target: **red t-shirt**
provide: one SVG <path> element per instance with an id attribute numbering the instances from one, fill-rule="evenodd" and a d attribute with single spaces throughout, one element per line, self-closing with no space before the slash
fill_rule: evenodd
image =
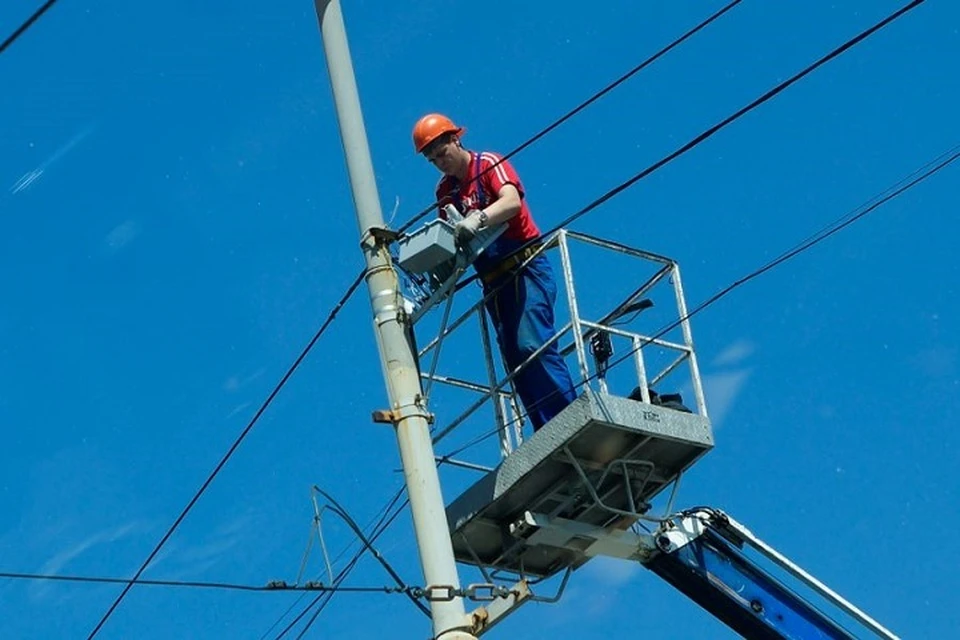
<path id="1" fill-rule="evenodd" d="M 540 232 L 533 219 L 524 196 L 524 189 L 515 170 L 509 162 L 503 160 L 501 155 L 490 152 L 472 153 L 467 178 L 463 184 L 457 178 L 444 175 L 437 185 L 436 194 L 440 209 L 440 216 L 444 217 L 442 206 L 453 203 L 462 214 L 472 209 L 483 209 L 499 198 L 499 189 L 510 183 L 518 190 L 521 200 L 521 210 L 508 221 L 504 237 L 519 241 L 525 241 L 538 237 Z"/>

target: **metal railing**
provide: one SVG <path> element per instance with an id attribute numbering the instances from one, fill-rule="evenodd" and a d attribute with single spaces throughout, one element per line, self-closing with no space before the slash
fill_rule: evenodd
<path id="1" fill-rule="evenodd" d="M 502 458 L 506 457 L 523 442 L 522 430 L 524 415 L 512 386 L 512 381 L 550 345 L 558 342 L 561 355 L 566 358 L 575 353 L 578 375 L 573 376 L 577 388 L 588 385 L 603 393 L 611 393 L 602 364 L 587 345 L 599 334 L 627 342 L 630 348 L 612 366 L 632 360 L 636 386 L 641 402 L 651 403 L 650 389 L 685 366 L 696 405 L 695 413 L 707 418 L 706 406 L 678 264 L 670 258 L 578 232 L 562 229 L 544 237 L 541 244 L 522 266 L 547 251 L 558 250 L 569 317 L 561 324 L 560 308 L 556 310 L 559 327 L 551 338 L 516 369 L 498 378 L 496 362 L 499 352 L 490 334 L 489 323 L 484 311 L 485 298 L 472 305 L 451 322 L 446 311 L 437 336 L 419 351 L 420 359 L 438 353 L 444 340 L 476 315 L 478 322 L 487 378 L 486 382 L 470 381 L 437 373 L 437 357 L 422 375 L 429 385 L 446 385 L 475 392 L 479 396 L 464 410 L 443 427 L 434 432 L 434 444 L 449 435 L 488 402 L 492 402 Z M 618 304 L 595 320 L 582 316 L 570 247 L 576 242 L 652 264 L 656 270 Z M 630 313 L 639 313 L 644 307 L 638 304 L 646 295 L 670 287 L 681 337 L 674 340 L 665 339 L 654 332 L 634 331 L 618 325 Z M 643 354 L 650 346 L 674 354 L 666 364 L 654 364 Z"/>

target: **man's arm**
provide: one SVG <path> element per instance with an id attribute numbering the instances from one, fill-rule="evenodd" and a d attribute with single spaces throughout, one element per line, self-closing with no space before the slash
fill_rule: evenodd
<path id="1" fill-rule="evenodd" d="M 503 184 L 499 191 L 497 199 L 483 210 L 473 210 L 467 213 L 466 217 L 456 225 L 455 232 L 458 242 L 469 242 L 483 227 L 490 227 L 507 221 L 516 216 L 521 209 L 521 197 L 518 189 L 512 184 Z M 487 220 L 481 221 L 485 214 Z"/>
<path id="2" fill-rule="evenodd" d="M 486 226 L 494 226 L 509 220 L 518 214 L 521 209 L 521 197 L 518 190 L 514 184 L 505 184 L 500 189 L 498 193 L 498 198 L 484 209 L 487 215 L 487 219 Z"/>

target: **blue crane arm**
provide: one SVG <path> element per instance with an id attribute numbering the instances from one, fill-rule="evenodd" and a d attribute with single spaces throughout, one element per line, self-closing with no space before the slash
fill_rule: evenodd
<path id="1" fill-rule="evenodd" d="M 756 566 L 734 546 L 711 529 L 707 529 L 700 535 L 683 546 L 666 553 L 659 553 L 645 565 L 651 570 L 742 636 L 750 639 L 849 640 L 855 637 L 767 572 Z"/>
<path id="2" fill-rule="evenodd" d="M 886 640 L 898 640 L 894 634 L 757 537 L 744 526 L 717 509 L 701 508 L 681 513 L 678 517 L 664 521 L 656 532 L 647 538 L 646 551 L 641 560 L 645 566 L 745 638 L 805 640 L 851 640 L 862 636 L 862 630 Z M 794 578 L 796 586 L 788 585 L 746 553 L 748 547 Z M 820 597 L 819 606 L 800 593 L 803 588 Z"/>

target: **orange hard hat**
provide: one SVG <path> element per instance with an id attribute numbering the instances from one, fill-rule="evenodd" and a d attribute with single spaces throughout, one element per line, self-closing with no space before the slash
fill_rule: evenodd
<path id="1" fill-rule="evenodd" d="M 450 133 L 461 135 L 465 132 L 465 128 L 459 127 L 448 117 L 441 114 L 433 113 L 424 116 L 414 125 L 413 132 L 413 139 L 416 152 L 420 153 L 432 142 L 442 135 Z"/>

